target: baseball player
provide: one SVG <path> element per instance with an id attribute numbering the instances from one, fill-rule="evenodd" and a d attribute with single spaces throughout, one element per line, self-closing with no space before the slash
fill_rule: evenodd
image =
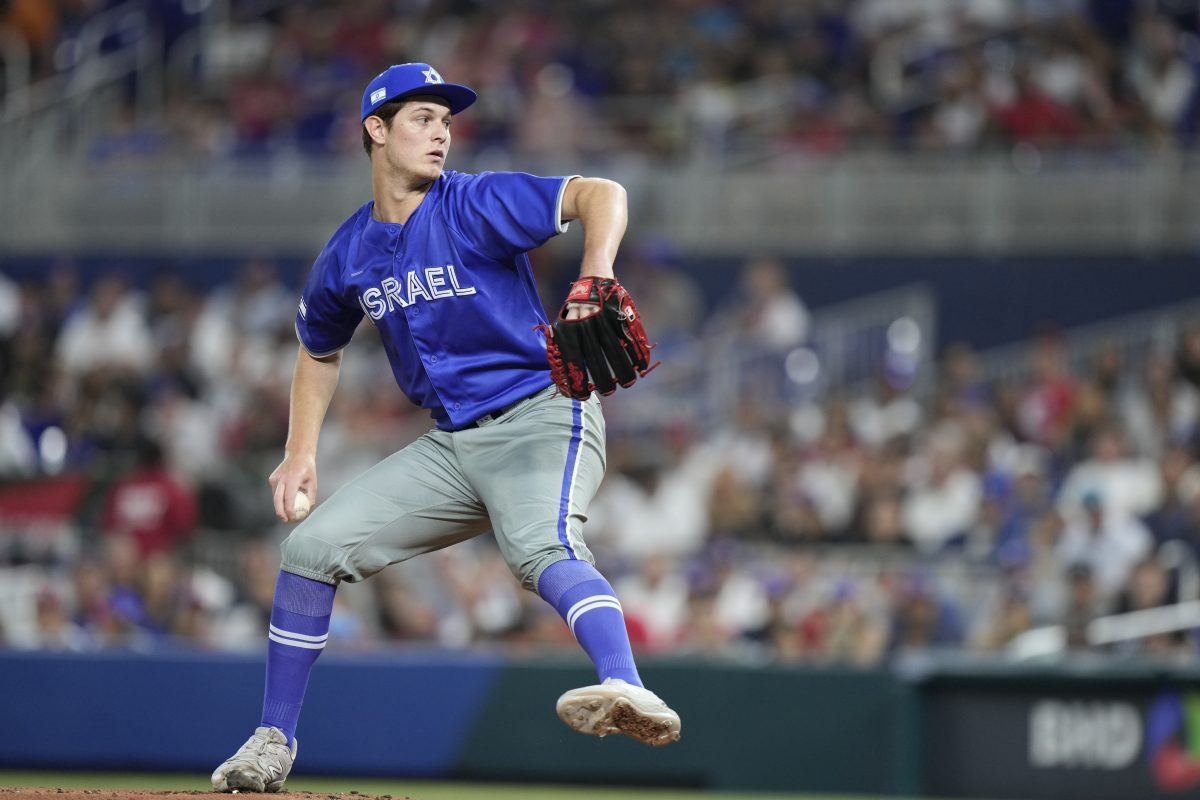
<path id="1" fill-rule="evenodd" d="M 612 181 L 574 176 L 539 177 L 523 173 L 466 174 L 445 170 L 453 117 L 477 100 L 471 88 L 448 83 L 427 63 L 394 65 L 369 82 L 362 99 L 363 143 L 371 160 L 373 197 L 338 228 L 313 265 L 295 317 L 299 348 L 292 381 L 289 431 L 283 460 L 270 477 L 276 515 L 283 521 L 302 521 L 284 542 L 269 628 L 265 694 L 260 725 L 246 743 L 211 775 L 214 791 L 281 791 L 297 754 L 296 726 L 311 669 L 326 643 L 336 585 L 366 579 L 391 564 L 494 530 L 501 552 L 520 583 L 555 607 L 596 666 L 600 683 L 563 693 L 556 712 L 574 730 L 599 736 L 617 732 L 657 747 L 680 739 L 680 717 L 640 682 L 617 597 L 597 570 L 581 533 L 586 509 L 602 477 L 605 455 L 604 422 L 596 393 L 630 385 L 650 368 L 645 333 L 631 300 L 613 277 L 613 262 L 628 219 L 625 191 Z M 338 380 L 341 354 L 363 317 L 369 317 L 382 339 L 395 379 L 408 398 L 431 411 L 436 427 L 355 479 L 306 513 L 317 492 L 315 457 L 319 431 Z M 579 220 L 585 230 L 581 274 L 552 327 L 542 310 L 526 253 L 566 229 L 568 220 Z"/>

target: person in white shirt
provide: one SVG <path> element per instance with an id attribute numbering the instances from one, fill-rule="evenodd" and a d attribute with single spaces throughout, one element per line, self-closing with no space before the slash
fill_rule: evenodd
<path id="1" fill-rule="evenodd" d="M 1137 519 L 1108 507 L 1104 498 L 1098 492 L 1089 492 L 1082 500 L 1083 513 L 1068 519 L 1057 546 L 1057 554 L 1064 565 L 1071 566 L 1083 564 L 1090 568 L 1102 599 L 1110 599 L 1123 589 L 1133 567 L 1151 551 L 1152 537 L 1144 525 Z"/>

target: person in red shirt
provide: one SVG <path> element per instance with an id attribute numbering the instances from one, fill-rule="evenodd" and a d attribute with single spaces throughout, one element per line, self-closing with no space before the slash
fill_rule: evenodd
<path id="1" fill-rule="evenodd" d="M 143 558 L 155 553 L 172 551 L 192 534 L 196 526 L 198 514 L 196 498 L 192 490 L 173 475 L 165 465 L 161 447 L 156 441 L 146 438 L 139 443 L 136 466 L 112 485 L 105 499 L 102 518 L 102 529 L 106 535 L 129 535 L 134 539 Z"/>
<path id="2" fill-rule="evenodd" d="M 1076 141 L 1084 134 L 1084 122 L 1075 110 L 1053 98 L 1038 87 L 1027 66 L 1019 66 L 1015 72 L 1016 94 L 1010 102 L 996 109 L 995 114 L 998 125 L 1012 141 L 1039 143 L 1064 143 Z"/>

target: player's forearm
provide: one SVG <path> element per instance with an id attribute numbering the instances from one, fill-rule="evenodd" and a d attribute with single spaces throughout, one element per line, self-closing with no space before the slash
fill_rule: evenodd
<path id="1" fill-rule="evenodd" d="M 581 264 L 581 276 L 613 277 L 613 265 L 628 222 L 628 204 L 626 190 L 619 184 L 609 180 L 597 178 L 580 178 L 571 182 L 568 188 L 574 187 L 570 210 L 584 227 L 584 249 Z"/>
<path id="2" fill-rule="evenodd" d="M 288 456 L 315 456 L 320 429 L 339 380 L 341 357 L 340 351 L 330 356 L 318 359 L 310 355 L 304 348 L 300 346 L 294 371 L 291 390 L 288 438 L 285 449 Z"/>

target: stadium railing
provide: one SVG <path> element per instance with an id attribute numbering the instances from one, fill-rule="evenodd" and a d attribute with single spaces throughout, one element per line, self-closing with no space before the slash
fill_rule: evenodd
<path id="1" fill-rule="evenodd" d="M 738 409 L 748 404 L 785 419 L 789 411 L 812 404 L 833 391 L 854 395 L 869 392 L 885 369 L 902 385 L 916 388 L 929 382 L 936 331 L 936 301 L 929 287 L 915 284 L 813 309 L 808 338 L 780 351 L 753 345 L 730 331 L 711 331 L 702 345 L 684 346 L 670 351 L 636 397 L 619 392 L 605 401 L 611 431 L 657 430 L 672 422 L 694 424 L 701 430 L 713 430 L 737 417 Z"/>
<path id="2" fill-rule="evenodd" d="M 616 179 L 627 187 L 631 200 L 631 234 L 652 232 L 676 242 L 688 252 L 731 257 L 749 252 L 832 257 L 878 253 L 913 256 L 932 253 L 983 254 L 1151 254 L 1188 251 L 1194 239 L 1200 212 L 1200 194 L 1185 189 L 1200 180 L 1200 156 L 1172 154 L 1132 159 L 1128 164 L 1045 163 L 1035 174 L 1019 171 L 1006 154 L 981 154 L 958 161 L 880 153 L 853 153 L 835 159 L 779 161 L 727 173 L 717 161 L 698 161 L 677 167 L 625 163 L 618 154 L 585 162 L 569 156 L 516 158 L 485 153 L 473 158 L 465 152 L 455 155 L 455 169 L 518 168 L 543 175 L 587 171 Z M 0 135 L 1 202 L 13 208 L 40 207 L 22 216 L 22 224 L 0 227 L 0 246 L 22 251 L 61 249 L 64 221 L 80 249 L 121 247 L 136 252 L 154 248 L 224 251 L 247 245 L 307 257 L 321 248 L 323 232 L 366 198 L 366 164 L 360 153 L 352 159 L 311 160 L 295 153 L 264 161 L 222 159 L 188 164 L 170 158 L 151 158 L 140 164 L 106 164 L 61 150 L 56 142 L 74 130 L 103 124 L 103 115 L 89 110 L 103 102 L 95 93 L 82 93 L 73 107 L 68 102 L 23 120 Z M 105 197 L 101 207 L 90 200 Z"/>
<path id="3" fill-rule="evenodd" d="M 1066 339 L 1065 368 L 1072 374 L 1078 376 L 1087 375 L 1098 355 L 1114 347 L 1126 364 L 1142 363 L 1149 354 L 1171 354 L 1176 346 L 1179 333 L 1185 325 L 1200 322 L 1200 301 L 1191 300 L 1086 325 L 1063 330 Z M 1029 342 L 1020 342 L 986 350 L 978 354 L 982 378 L 996 382 L 1016 382 L 1028 376 L 1031 368 Z"/>

